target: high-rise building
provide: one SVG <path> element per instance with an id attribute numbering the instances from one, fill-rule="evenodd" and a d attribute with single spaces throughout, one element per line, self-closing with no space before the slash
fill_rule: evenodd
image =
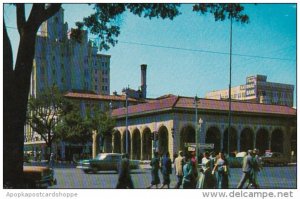
<path id="1" fill-rule="evenodd" d="M 31 89 L 31 94 L 34 95 L 38 92 L 46 88 L 55 85 L 62 91 L 90 91 L 99 94 L 109 95 L 110 91 L 110 55 L 98 54 L 98 48 L 96 44 L 88 39 L 88 35 L 87 31 L 83 31 L 82 37 L 80 42 L 70 38 L 70 32 L 68 32 L 68 24 L 64 22 L 64 10 L 60 8 L 60 11 L 41 25 L 40 33 L 37 37 L 36 42 L 35 56 L 33 69 Z"/>
<path id="2" fill-rule="evenodd" d="M 269 104 L 282 105 L 286 106 L 293 107 L 293 101 L 294 85 L 278 83 L 271 82 L 267 82 L 267 76 L 263 75 L 256 75 L 254 76 L 250 76 L 246 78 L 246 84 L 234 87 L 231 88 L 231 98 L 234 100 L 239 100 L 257 103 Z M 223 89 L 225 90 L 211 91 L 206 94 L 205 98 L 214 99 L 229 99 L 229 93 L 228 89 Z"/>

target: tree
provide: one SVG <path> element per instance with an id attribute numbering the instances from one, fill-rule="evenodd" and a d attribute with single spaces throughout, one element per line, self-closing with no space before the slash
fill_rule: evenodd
<path id="1" fill-rule="evenodd" d="M 62 95 L 56 87 L 52 87 L 47 89 L 43 92 L 39 93 L 39 95 L 35 97 L 32 96 L 29 98 L 27 115 L 26 122 L 32 129 L 35 132 L 40 135 L 45 142 L 47 146 L 49 152 L 48 156 L 52 151 L 52 145 L 54 141 L 58 138 L 57 128 L 59 127 L 63 120 L 63 118 L 67 118 L 71 116 L 68 115 L 72 115 L 77 114 L 74 105 Z M 77 124 L 74 128 L 81 124 Z"/>
<path id="2" fill-rule="evenodd" d="M 57 13 L 61 7 L 61 4 L 43 4 L 37 3 L 33 5 L 27 21 L 25 15 L 25 3 L 19 4 L 15 4 L 17 20 L 17 28 L 20 35 L 20 41 L 15 65 L 13 65 L 13 56 L 12 49 L 8 33 L 6 28 L 5 19 L 3 23 L 3 86 L 4 90 L 3 95 L 3 105 L 4 109 L 3 114 L 4 119 L 3 124 L 3 152 L 4 156 L 3 161 L 4 187 L 22 188 L 23 170 L 24 127 L 26 119 L 26 113 L 30 84 L 30 80 L 34 56 L 36 35 L 39 28 L 42 23 Z M 179 4 L 148 4 L 94 4 L 95 13 L 81 21 L 77 23 L 78 29 L 72 32 L 72 37 L 76 38 L 80 37 L 79 30 L 85 27 L 89 29 L 91 33 L 99 36 L 101 40 L 100 47 L 107 49 L 110 45 L 114 46 L 117 42 L 116 38 L 120 33 L 120 29 L 118 25 L 114 23 L 115 18 L 127 10 L 136 15 L 146 17 L 150 19 L 154 17 L 165 19 L 172 19 L 180 14 L 178 10 Z M 213 5 L 208 8 L 198 9 L 203 13 L 207 12 L 210 8 L 217 6 Z M 221 8 L 214 13 L 221 12 L 228 13 L 228 10 Z"/>
<path id="3" fill-rule="evenodd" d="M 101 149 L 99 148 L 99 144 L 101 147 L 104 147 L 105 139 L 107 139 L 107 137 L 112 136 L 113 129 L 115 126 L 115 120 L 111 117 L 109 112 L 105 112 L 100 109 L 100 107 L 96 106 L 92 107 L 87 109 L 86 117 L 91 131 L 96 130 L 97 133 L 96 138 L 97 138 L 96 143 L 96 153 L 97 153 L 103 149 Z M 99 142 L 100 139 L 100 144 Z"/>
<path id="4" fill-rule="evenodd" d="M 86 116 L 82 116 L 82 115 L 79 109 L 79 105 L 78 104 L 74 104 L 74 108 L 69 113 L 65 115 L 61 118 L 61 122 L 57 125 L 56 129 L 57 137 L 57 141 L 62 141 L 75 144 L 85 144 L 90 141 L 92 140 L 92 133 L 91 128 L 90 121 L 87 120 Z"/>

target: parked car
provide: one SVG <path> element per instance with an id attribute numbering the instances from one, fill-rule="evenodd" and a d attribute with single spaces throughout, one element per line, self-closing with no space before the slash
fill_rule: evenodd
<path id="1" fill-rule="evenodd" d="M 51 168 L 43 166 L 23 166 L 24 180 L 26 189 L 27 188 L 46 188 L 49 186 L 55 185 L 56 184 L 56 180 L 54 177 L 54 172 Z"/>
<path id="2" fill-rule="evenodd" d="M 266 153 L 261 157 L 262 163 L 265 167 L 267 164 L 268 166 L 272 166 L 287 165 L 289 162 L 289 158 L 283 155 L 282 153 L 278 152 L 270 152 Z"/>
<path id="3" fill-rule="evenodd" d="M 234 168 L 241 168 L 243 164 L 243 161 L 244 157 L 248 154 L 245 152 L 240 152 L 236 154 L 235 157 L 230 156 L 229 158 L 228 156 L 229 167 Z"/>
<path id="4" fill-rule="evenodd" d="M 100 153 L 93 159 L 79 160 L 81 161 L 77 162 L 77 168 L 82 169 L 84 173 L 88 173 L 93 172 L 91 173 L 96 173 L 99 171 L 114 171 L 118 172 L 119 170 L 120 163 L 122 159 L 122 154 L 116 153 Z M 130 160 L 130 169 L 138 169 L 139 167 L 139 160 Z"/>

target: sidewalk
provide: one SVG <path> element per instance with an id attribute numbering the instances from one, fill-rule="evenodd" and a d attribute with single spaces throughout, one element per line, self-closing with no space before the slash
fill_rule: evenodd
<path id="1" fill-rule="evenodd" d="M 76 166 L 76 164 L 72 162 L 72 163 L 64 161 L 58 161 L 54 163 L 54 168 L 75 168 Z M 41 161 L 36 161 L 24 162 L 24 166 L 48 166 L 48 162 L 47 160 L 43 160 Z"/>

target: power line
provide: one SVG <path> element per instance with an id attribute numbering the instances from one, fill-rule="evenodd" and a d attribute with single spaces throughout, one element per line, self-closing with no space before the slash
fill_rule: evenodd
<path id="1" fill-rule="evenodd" d="M 119 41 L 121 40 L 117 41 L 120 43 L 132 45 L 137 45 L 149 47 L 160 48 L 168 49 L 185 51 L 196 52 L 212 54 L 227 55 L 229 55 L 229 53 L 225 52 L 215 51 L 211 51 L 199 49 L 185 48 L 171 46 L 167 46 L 152 44 L 141 43 L 137 42 L 125 41 Z M 262 56 L 245 54 L 232 53 L 233 56 L 244 57 L 254 58 L 263 59 L 275 60 L 286 61 L 291 61 L 295 62 L 297 60 L 293 59 L 283 58 L 266 56 Z M 95 37 L 88 37 L 88 39 L 93 40 L 99 40 L 99 38 Z M 6 28 L 12 29 L 16 29 L 17 31 L 17 28 L 15 27 L 6 26 Z M 37 31 L 41 33 L 46 32 L 44 31 Z"/>
<path id="2" fill-rule="evenodd" d="M 184 48 L 168 46 L 166 46 L 151 44 L 139 43 L 135 42 L 119 41 L 119 43 L 123 43 L 133 45 L 138 45 L 150 47 L 154 47 L 161 48 L 177 50 L 190 51 L 194 52 L 207 53 L 214 54 L 229 55 L 229 53 L 216 51 L 210 51 L 198 49 Z M 282 58 L 274 57 L 263 56 L 251 55 L 234 53 L 231 55 L 242 57 L 258 58 L 263 59 L 268 59 L 286 61 L 296 61 L 293 59 Z"/>

